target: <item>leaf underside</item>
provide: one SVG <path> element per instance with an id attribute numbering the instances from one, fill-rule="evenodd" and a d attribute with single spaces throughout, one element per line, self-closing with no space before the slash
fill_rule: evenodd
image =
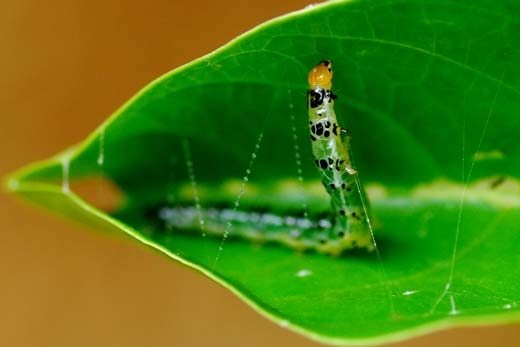
<path id="1" fill-rule="evenodd" d="M 520 7 L 505 1 L 432 1 L 362 1 L 331 2 L 275 19 L 242 36 L 217 51 L 162 76 L 141 91 L 79 145 L 63 153 L 22 170 L 9 179 L 8 188 L 37 203 L 96 228 L 122 231 L 220 282 L 273 321 L 322 342 L 341 345 L 382 343 L 460 324 L 493 324 L 520 320 L 520 222 L 520 145 L 514 136 L 520 132 L 520 38 Z M 334 84 L 339 122 L 352 133 L 352 149 L 361 180 L 369 187 L 378 253 L 353 252 L 337 257 L 298 252 L 275 244 L 248 242 L 234 237 L 231 225 L 228 238 L 204 236 L 204 229 L 167 230 L 149 214 L 161 206 L 180 203 L 207 208 L 227 206 L 287 215 L 288 211 L 328 212 L 326 193 L 308 188 L 319 184 L 308 137 L 305 94 L 307 70 L 322 59 L 332 59 L 335 67 Z M 66 183 L 100 175 L 116 184 L 124 195 L 124 202 L 114 214 L 103 213 L 66 189 Z"/>

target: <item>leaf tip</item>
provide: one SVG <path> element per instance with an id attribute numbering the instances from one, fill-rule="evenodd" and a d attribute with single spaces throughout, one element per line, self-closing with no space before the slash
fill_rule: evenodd
<path id="1" fill-rule="evenodd" d="M 20 183 L 16 176 L 14 175 L 9 175 L 3 178 L 2 187 L 4 191 L 10 193 L 15 192 L 19 190 Z"/>

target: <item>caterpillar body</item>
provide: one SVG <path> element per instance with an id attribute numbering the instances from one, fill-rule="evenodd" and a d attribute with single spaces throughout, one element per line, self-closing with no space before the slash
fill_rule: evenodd
<path id="1" fill-rule="evenodd" d="M 150 211 L 166 230 L 193 230 L 200 229 L 205 234 L 243 238 L 263 242 L 272 242 L 285 245 L 298 250 L 314 250 L 320 253 L 336 255 L 347 249 L 360 248 L 373 249 L 372 235 L 364 191 L 359 182 L 358 175 L 352 164 L 348 137 L 345 130 L 338 125 L 333 107 L 336 96 L 332 93 L 332 67 L 330 61 L 323 61 L 312 69 L 309 74 L 308 106 L 310 135 L 315 164 L 320 172 L 322 182 L 331 198 L 332 212 L 324 216 L 286 213 L 280 216 L 255 207 L 250 210 L 237 209 L 239 205 L 208 208 L 197 206 L 187 206 L 180 203 L 176 206 L 167 205 L 157 206 Z"/>
<path id="2" fill-rule="evenodd" d="M 327 242 L 332 224 L 328 216 L 309 218 L 302 215 L 288 213 L 280 215 L 259 209 L 247 210 L 238 210 L 232 207 L 208 208 L 197 208 L 193 206 L 171 206 L 163 205 L 151 211 L 160 221 L 165 230 L 190 230 L 201 225 L 201 220 L 203 220 L 204 233 L 216 236 L 222 236 L 227 225 L 233 225 L 228 236 L 232 238 L 241 238 L 261 242 L 270 242 L 287 246 L 299 250 L 316 250 L 322 253 L 327 253 L 323 247 Z"/>
<path id="3" fill-rule="evenodd" d="M 315 163 L 320 173 L 323 184 L 331 198 L 331 204 L 335 215 L 334 224 L 331 230 L 328 242 L 322 246 L 325 253 L 340 253 L 343 249 L 354 248 L 366 248 L 370 250 L 374 249 L 370 221 L 368 214 L 367 199 L 359 180 L 358 174 L 352 164 L 349 137 L 346 130 L 339 126 L 334 109 L 334 100 L 338 97 L 331 91 L 333 74 L 331 61 L 326 60 L 321 62 L 311 70 L 308 76 L 309 89 L 308 94 L 308 107 L 310 136 Z"/>

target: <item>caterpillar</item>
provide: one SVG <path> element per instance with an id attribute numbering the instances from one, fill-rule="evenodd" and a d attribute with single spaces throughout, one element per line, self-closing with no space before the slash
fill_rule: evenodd
<path id="1" fill-rule="evenodd" d="M 308 79 L 309 86 L 308 95 L 309 130 L 315 164 L 321 176 L 322 182 L 330 197 L 335 219 L 328 242 L 322 246 L 324 253 L 337 253 L 344 249 L 353 248 L 362 248 L 373 249 L 372 231 L 368 211 L 366 194 L 360 183 L 358 174 L 352 163 L 348 131 L 339 126 L 334 109 L 334 100 L 338 97 L 331 91 L 333 74 L 331 61 L 323 60 L 309 72 Z"/>
<path id="2" fill-rule="evenodd" d="M 328 216 L 309 218 L 302 215 L 288 213 L 281 215 L 269 212 L 260 208 L 256 208 L 250 211 L 244 210 L 238 210 L 232 207 L 197 208 L 193 206 L 185 206 L 181 205 L 175 206 L 162 205 L 154 207 L 151 212 L 156 216 L 161 223 L 161 227 L 167 230 L 191 230 L 200 225 L 201 215 L 204 222 L 204 232 L 209 235 L 222 236 L 227 225 L 232 225 L 229 237 L 238 237 L 260 242 L 270 242 L 287 246 L 298 250 L 321 249 L 320 245 L 325 245 L 332 224 Z"/>
<path id="3" fill-rule="evenodd" d="M 229 230 L 229 237 L 236 237 L 263 242 L 272 242 L 300 250 L 314 250 L 320 253 L 338 255 L 347 249 L 362 248 L 374 250 L 371 227 L 366 204 L 367 200 L 350 156 L 349 137 L 346 130 L 339 127 L 334 110 L 334 102 L 336 95 L 331 91 L 332 83 L 332 65 L 330 61 L 322 61 L 309 72 L 308 108 L 310 136 L 314 158 L 314 162 L 320 173 L 322 182 L 331 199 L 332 213 L 310 216 L 306 214 L 286 213 L 279 215 L 257 207 L 249 210 L 239 209 L 237 204 L 228 206 L 215 207 L 187 206 L 180 201 L 176 206 L 164 204 L 156 206 L 146 214 L 160 221 L 161 227 L 167 230 L 197 230 L 203 225 L 205 234 L 222 236 Z"/>

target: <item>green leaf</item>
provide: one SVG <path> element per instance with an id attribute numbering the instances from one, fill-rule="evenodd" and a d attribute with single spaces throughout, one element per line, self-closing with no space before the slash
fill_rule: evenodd
<path id="1" fill-rule="evenodd" d="M 493 324 L 520 320 L 520 182 L 520 117 L 520 6 L 514 2 L 477 0 L 466 3 L 446 1 L 367 1 L 334 1 L 269 21 L 213 53 L 158 78 L 129 101 L 79 146 L 14 174 L 7 183 L 7 188 L 37 203 L 96 228 L 121 231 L 212 278 L 234 292 L 255 309 L 282 325 L 322 342 L 341 345 L 382 343 L 461 324 Z M 328 200 L 319 184 L 308 140 L 306 101 L 306 76 L 310 68 L 322 59 L 333 59 L 335 67 L 336 110 L 340 123 L 351 131 L 354 156 L 362 181 L 368 186 L 375 222 L 378 253 L 352 252 L 336 258 L 308 252 L 302 254 L 281 245 L 252 243 L 233 237 L 233 227 L 221 222 L 231 237 L 204 236 L 204 227 L 190 226 L 166 229 L 156 215 L 161 207 L 182 203 L 207 209 L 225 206 L 254 212 L 263 211 L 284 216 L 297 210 L 315 214 L 328 211 Z M 84 201 L 68 186 L 81 179 L 99 175 L 114 182 L 126 197 L 119 210 L 109 215 Z"/>

